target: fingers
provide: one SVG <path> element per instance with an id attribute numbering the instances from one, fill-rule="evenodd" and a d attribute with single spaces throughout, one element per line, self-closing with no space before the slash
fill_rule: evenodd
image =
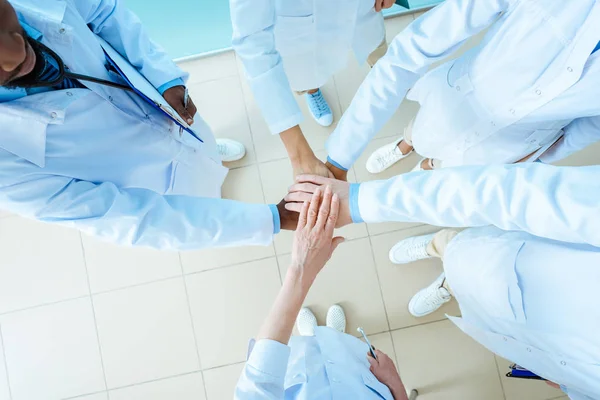
<path id="1" fill-rule="evenodd" d="M 315 228 L 319 230 L 324 230 L 330 214 L 330 209 L 332 201 L 332 190 L 330 186 L 326 186 L 320 208 L 318 214 L 317 220 Z"/>
<path id="2" fill-rule="evenodd" d="M 175 111 L 181 116 L 181 118 L 185 120 L 188 124 L 189 125 L 193 124 L 193 119 L 186 108 L 184 107 L 183 102 L 180 103 L 178 102 L 175 107 Z"/>
<path id="3" fill-rule="evenodd" d="M 376 12 L 380 12 L 382 8 L 382 6 L 383 0 L 375 0 L 375 8 Z"/>
<path id="4" fill-rule="evenodd" d="M 296 182 L 299 183 L 311 183 L 321 186 L 319 185 L 324 185 L 332 183 L 332 179 L 321 176 L 315 175 L 308 175 L 304 174 L 296 177 Z"/>
<path id="5" fill-rule="evenodd" d="M 319 186 L 319 185 L 311 183 L 296 183 L 289 187 L 288 190 L 290 193 L 295 192 L 304 192 L 312 194 Z"/>
<path id="6" fill-rule="evenodd" d="M 303 205 L 303 203 L 286 203 L 285 205 L 285 209 L 293 212 L 300 213 L 302 209 Z"/>
<path id="7" fill-rule="evenodd" d="M 305 226 L 307 221 L 307 217 L 310 203 L 307 201 L 302 204 L 299 218 L 297 226 L 297 230 L 302 230 Z"/>
<path id="8" fill-rule="evenodd" d="M 291 192 L 293 193 L 288 193 L 283 199 L 287 202 L 296 202 L 300 203 L 304 202 L 308 202 L 312 199 L 312 195 L 311 193 L 301 192 Z"/>
<path id="9" fill-rule="evenodd" d="M 189 125 L 192 125 L 194 123 L 194 119 L 192 118 L 196 115 L 197 111 L 197 108 L 194 103 L 190 96 L 188 99 L 188 105 L 186 108 L 188 114 L 190 118 L 187 121 Z"/>
<path id="10" fill-rule="evenodd" d="M 339 207 L 340 207 L 338 194 L 336 192 L 333 196 L 331 203 L 331 209 L 327 220 L 327 224 L 325 228 L 327 234 L 333 236 L 333 233 L 336 226 L 339 214 Z"/>
<path id="11" fill-rule="evenodd" d="M 367 353 L 367 359 L 371 367 L 371 371 L 373 371 L 374 368 L 378 366 L 378 362 L 375 358 L 374 359 L 370 353 Z"/>
<path id="12" fill-rule="evenodd" d="M 321 200 L 321 190 L 322 189 L 318 188 L 313 195 L 310 204 L 306 223 L 306 227 L 312 229 L 315 225 Z"/>

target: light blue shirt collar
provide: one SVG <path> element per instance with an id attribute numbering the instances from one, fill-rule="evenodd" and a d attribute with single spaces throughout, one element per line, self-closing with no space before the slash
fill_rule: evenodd
<path id="1" fill-rule="evenodd" d="M 19 99 L 27 96 L 27 91 L 21 88 L 13 89 L 9 89 L 0 87 L 0 103 L 7 102 Z M 44 36 L 41 32 L 34 28 L 22 22 L 21 23 L 22 27 L 27 33 L 30 36 L 34 39 L 39 41 Z"/>

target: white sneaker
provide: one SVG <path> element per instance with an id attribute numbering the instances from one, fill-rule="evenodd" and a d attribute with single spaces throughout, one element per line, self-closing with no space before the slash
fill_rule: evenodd
<path id="1" fill-rule="evenodd" d="M 397 145 L 403 140 L 403 136 L 401 138 L 393 142 L 383 146 L 373 152 L 367 161 L 366 166 L 367 170 L 372 174 L 377 174 L 387 169 L 402 159 L 410 155 L 414 151 L 412 150 L 406 154 L 402 154 Z"/>
<path id="2" fill-rule="evenodd" d="M 326 326 L 345 334 L 346 326 L 346 317 L 344 311 L 342 307 L 338 305 L 334 305 L 329 308 L 326 319 Z"/>
<path id="3" fill-rule="evenodd" d="M 444 304 L 450 301 L 452 297 L 448 290 L 442 286 L 445 280 L 445 274 L 443 273 L 429 286 L 421 290 L 416 294 L 413 297 L 410 301 L 408 307 L 410 313 L 416 317 L 422 317 L 434 312 Z"/>
<path id="4" fill-rule="evenodd" d="M 296 325 L 301 336 L 314 336 L 315 329 L 317 326 L 317 320 L 315 316 L 309 308 L 305 307 L 300 310 L 296 321 Z"/>
<path id="5" fill-rule="evenodd" d="M 427 247 L 432 240 L 435 234 L 434 234 L 412 237 L 402 240 L 392 247 L 389 253 L 389 258 L 392 263 L 397 264 L 404 264 L 419 260 L 431 258 L 432 256 L 427 253 Z"/>
<path id="6" fill-rule="evenodd" d="M 244 145 L 242 143 L 229 139 L 218 138 L 220 139 L 216 139 L 217 147 L 218 152 L 223 162 L 231 162 L 236 161 L 241 159 L 245 156 L 246 152 Z"/>

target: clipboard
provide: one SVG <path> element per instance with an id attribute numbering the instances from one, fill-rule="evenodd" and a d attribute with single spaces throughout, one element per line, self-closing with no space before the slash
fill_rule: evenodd
<path id="1" fill-rule="evenodd" d="M 524 368 L 516 364 L 512 364 L 510 367 L 511 370 L 506 374 L 507 377 L 512 378 L 523 379 L 536 380 L 547 381 L 543 378 Z"/>
<path id="2" fill-rule="evenodd" d="M 137 94 L 141 97 L 148 103 L 165 115 L 182 129 L 189 133 L 202 143 L 203 141 L 167 102 L 154 86 L 118 52 L 109 44 L 101 38 L 98 38 L 108 61 L 115 70 L 133 90 Z"/>

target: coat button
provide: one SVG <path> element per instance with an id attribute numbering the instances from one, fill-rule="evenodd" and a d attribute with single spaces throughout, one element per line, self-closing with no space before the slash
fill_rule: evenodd
<path id="1" fill-rule="evenodd" d="M 74 95 L 73 94 L 72 92 L 66 92 L 66 95 L 70 97 Z"/>
<path id="2" fill-rule="evenodd" d="M 52 119 L 56 119 L 58 115 L 57 114 L 56 112 L 52 112 L 50 115 L 50 116 Z"/>
<path id="3" fill-rule="evenodd" d="M 110 96 L 108 98 L 110 102 L 113 102 L 113 98 L 114 97 Z"/>
<path id="4" fill-rule="evenodd" d="M 509 110 L 511 114 L 515 114 L 516 110 L 515 112 L 515 109 L 511 109 Z"/>
<path id="5" fill-rule="evenodd" d="M 507 342 L 509 340 L 505 337 L 503 337 L 504 342 Z"/>
<path id="6" fill-rule="evenodd" d="M 571 67 L 567 67 L 567 71 L 569 72 L 573 72 L 573 69 Z"/>
<path id="7" fill-rule="evenodd" d="M 460 86 L 456 86 L 456 89 L 459 93 L 461 90 Z"/>
<path id="8" fill-rule="evenodd" d="M 567 363 L 565 361 L 561 361 L 561 365 L 566 366 Z"/>
<path id="9" fill-rule="evenodd" d="M 537 95 L 541 95 L 542 93 L 540 89 L 537 89 L 536 92 Z"/>
<path id="10" fill-rule="evenodd" d="M 526 348 L 526 349 L 527 352 L 531 352 L 532 351 L 531 348 Z"/>
<path id="11" fill-rule="evenodd" d="M 66 31 L 66 29 L 64 28 L 60 28 L 59 31 L 60 34 L 64 34 Z"/>

